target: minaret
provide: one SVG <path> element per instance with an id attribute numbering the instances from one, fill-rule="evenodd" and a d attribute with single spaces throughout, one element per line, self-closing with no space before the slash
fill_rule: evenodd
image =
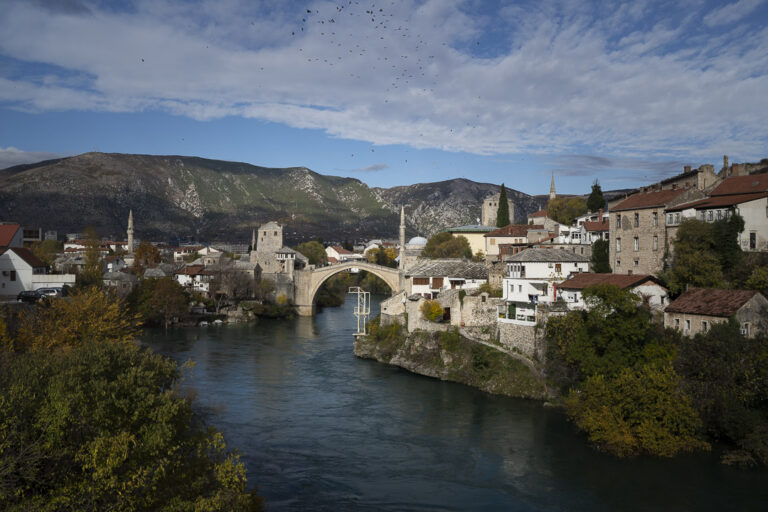
<path id="1" fill-rule="evenodd" d="M 556 198 L 556 192 L 554 178 L 554 173 L 552 173 L 551 183 L 550 190 L 549 199 L 551 200 Z"/>
<path id="2" fill-rule="evenodd" d="M 127 252 L 131 255 L 134 251 L 134 224 L 133 219 L 132 210 L 133 209 L 129 210 L 129 215 L 127 231 Z"/>
<path id="3" fill-rule="evenodd" d="M 251 251 L 249 257 L 250 262 L 256 262 L 256 238 L 255 229 L 253 229 L 252 232 Z"/>
<path id="4" fill-rule="evenodd" d="M 400 224 L 399 233 L 399 241 L 400 245 L 399 256 L 399 270 L 404 270 L 405 262 L 405 221 L 404 206 L 401 206 Z"/>

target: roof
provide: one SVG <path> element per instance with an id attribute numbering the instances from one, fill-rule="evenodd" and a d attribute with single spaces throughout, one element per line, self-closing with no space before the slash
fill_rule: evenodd
<path id="1" fill-rule="evenodd" d="M 161 278 L 166 277 L 166 274 L 162 269 L 158 268 L 148 268 L 150 269 L 146 269 L 143 275 L 144 279 L 151 278 Z"/>
<path id="2" fill-rule="evenodd" d="M 46 266 L 44 262 L 42 261 L 29 249 L 21 247 L 12 247 L 8 249 L 15 253 L 24 261 L 33 268 L 38 268 Z"/>
<path id="3" fill-rule="evenodd" d="M 406 272 L 406 276 L 427 277 L 452 277 L 468 279 L 488 279 L 488 270 L 484 263 L 474 262 L 462 259 L 446 258 L 440 259 L 424 260 L 419 263 Z"/>
<path id="4" fill-rule="evenodd" d="M 528 217 L 547 217 L 547 210 L 544 210 L 542 209 L 534 213 L 528 215 Z"/>
<path id="5" fill-rule="evenodd" d="M 768 192 L 768 174 L 759 174 L 755 175 L 740 176 L 727 178 L 710 193 L 711 196 L 765 192 Z"/>
<path id="6" fill-rule="evenodd" d="M 259 229 L 260 230 L 281 229 L 281 227 L 278 223 L 274 221 L 270 221 L 260 226 Z"/>
<path id="7" fill-rule="evenodd" d="M 605 218 L 600 221 L 585 221 L 584 224 L 586 231 L 594 232 L 595 231 L 609 231 L 610 225 L 609 219 Z"/>
<path id="8" fill-rule="evenodd" d="M 543 229 L 543 226 L 539 225 L 515 224 L 509 224 L 509 225 L 499 228 L 484 235 L 486 237 L 494 237 L 515 236 L 519 237 L 523 236 L 527 236 L 528 230 L 535 229 Z"/>
<path id="9" fill-rule="evenodd" d="M 471 232 L 484 233 L 492 231 L 496 228 L 492 226 L 474 225 L 465 225 L 461 226 L 448 228 L 445 230 L 452 233 Z"/>
<path id="10" fill-rule="evenodd" d="M 757 192 L 759 193 L 737 194 L 717 196 L 707 198 L 679 205 L 665 209 L 668 211 L 680 211 L 692 208 L 697 209 L 720 208 L 727 207 L 748 202 L 768 196 L 768 192 Z"/>
<path id="11" fill-rule="evenodd" d="M 649 192 L 641 192 L 632 195 L 612 208 L 612 211 L 617 211 L 639 209 L 658 207 L 663 207 L 683 193 L 687 191 L 686 189 L 669 189 L 665 190 L 660 190 Z"/>
<path id="12" fill-rule="evenodd" d="M 122 272 L 107 272 L 102 275 L 102 281 L 127 281 L 134 282 L 139 280 L 135 275 Z"/>
<path id="13" fill-rule="evenodd" d="M 734 290 L 699 288 L 694 288 L 686 291 L 666 307 L 665 313 L 684 313 L 720 317 L 729 317 L 736 313 L 741 307 L 759 292 L 752 290 Z"/>
<path id="14" fill-rule="evenodd" d="M 346 249 L 341 246 L 331 246 L 331 248 L 341 255 L 342 254 L 353 254 L 353 252 Z"/>
<path id="15" fill-rule="evenodd" d="M 589 286 L 604 284 L 615 285 L 622 289 L 625 289 L 640 285 L 648 281 L 659 284 L 657 278 L 652 275 L 646 274 L 635 274 L 631 275 L 621 274 L 607 274 L 585 273 L 579 273 L 558 285 L 559 289 L 581 290 Z"/>
<path id="16" fill-rule="evenodd" d="M 528 248 L 518 253 L 504 258 L 504 261 L 527 262 L 589 262 L 590 259 L 582 255 L 577 254 L 561 249 L 552 249 Z"/>
<path id="17" fill-rule="evenodd" d="M 202 273 L 205 265 L 197 264 L 199 265 L 190 265 L 176 271 L 175 274 L 180 275 L 196 275 Z"/>
<path id="18" fill-rule="evenodd" d="M 16 234 L 21 228 L 19 224 L 0 224 L 0 247 L 6 247 L 10 245 L 12 240 Z"/>

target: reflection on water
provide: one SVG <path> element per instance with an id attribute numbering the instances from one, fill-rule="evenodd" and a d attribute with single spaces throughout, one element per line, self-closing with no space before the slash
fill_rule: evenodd
<path id="1" fill-rule="evenodd" d="M 352 352 L 354 321 L 351 302 L 340 308 L 328 308 L 316 317 L 291 320 L 263 320 L 254 325 L 235 325 L 146 332 L 143 341 L 154 349 L 182 361 L 192 359 L 196 364 L 188 384 L 197 390 L 202 406 L 217 411 L 210 420 L 224 431 L 229 446 L 238 448 L 247 464 L 249 481 L 258 485 L 271 511 L 444 510 L 458 511 L 515 510 L 634 510 L 639 511 L 768 510 L 768 472 L 738 471 L 718 464 L 715 455 L 703 454 L 667 460 L 643 458 L 625 461 L 594 452 L 561 413 L 544 407 L 538 402 L 491 396 L 465 386 L 437 381 L 378 363 L 355 358 Z"/>

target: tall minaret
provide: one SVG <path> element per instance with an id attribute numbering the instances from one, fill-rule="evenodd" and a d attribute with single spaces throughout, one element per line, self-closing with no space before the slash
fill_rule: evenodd
<path id="1" fill-rule="evenodd" d="M 249 257 L 250 262 L 256 262 L 256 238 L 255 229 L 253 229 L 252 232 L 251 251 Z"/>
<path id="2" fill-rule="evenodd" d="M 127 252 L 130 254 L 134 252 L 134 224 L 133 219 L 132 210 L 133 209 L 129 210 L 129 215 L 127 231 Z"/>
<path id="3" fill-rule="evenodd" d="M 405 221 L 404 206 L 401 206 L 400 224 L 399 231 L 399 241 L 400 245 L 399 256 L 399 270 L 404 270 L 405 262 Z"/>
<path id="4" fill-rule="evenodd" d="M 552 173 L 551 184 L 549 198 L 551 200 L 556 198 L 556 194 L 554 178 L 554 173 Z"/>

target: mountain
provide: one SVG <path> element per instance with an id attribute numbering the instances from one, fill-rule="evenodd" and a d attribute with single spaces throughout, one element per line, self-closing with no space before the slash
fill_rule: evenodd
<path id="1" fill-rule="evenodd" d="M 77 156 L 12 167 L 0 171 L 0 219 L 62 233 L 80 231 L 90 224 L 103 236 L 123 237 L 127 224 L 128 210 L 133 208 L 138 238 L 172 239 L 178 236 L 207 240 L 249 240 L 251 230 L 266 221 L 275 220 L 285 225 L 286 237 L 290 243 L 319 236 L 328 239 L 396 237 L 401 203 L 406 207 L 408 236 L 419 234 L 428 236 L 446 227 L 478 222 L 482 200 L 489 194 L 498 192 L 499 186 L 462 179 L 389 188 L 371 188 L 357 179 L 322 175 L 304 167 L 268 168 L 240 163 L 181 156 L 88 153 Z M 507 194 L 516 204 L 516 217 L 519 221 L 542 205 L 541 200 L 509 188 Z"/>

